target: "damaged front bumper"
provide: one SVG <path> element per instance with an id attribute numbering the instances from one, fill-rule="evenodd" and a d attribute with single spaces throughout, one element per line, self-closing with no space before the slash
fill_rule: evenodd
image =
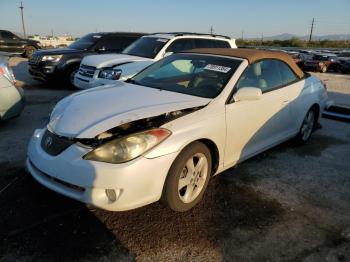
<path id="1" fill-rule="evenodd" d="M 27 169 L 37 181 L 52 190 L 69 197 L 85 203 L 90 204 L 103 209 L 113 211 L 121 211 L 133 209 L 158 201 L 161 196 L 164 184 L 169 168 L 177 156 L 177 152 L 150 159 L 142 156 L 123 164 L 113 164 L 84 160 L 82 157 L 92 149 L 73 144 L 57 156 L 52 156 L 46 153 L 42 148 L 41 141 L 46 129 L 41 130 L 36 130 L 29 144 L 26 165 Z"/>

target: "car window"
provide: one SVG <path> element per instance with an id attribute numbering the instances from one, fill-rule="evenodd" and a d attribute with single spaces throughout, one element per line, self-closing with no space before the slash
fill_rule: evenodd
<path id="1" fill-rule="evenodd" d="M 291 83 L 298 80 L 298 78 L 288 65 L 283 62 L 279 61 L 276 61 L 277 65 L 278 63 L 279 70 L 281 74 L 283 84 L 286 84 Z"/>
<path id="2" fill-rule="evenodd" d="M 193 39 L 178 39 L 176 40 L 170 44 L 170 45 L 166 50 L 166 52 L 179 52 L 181 51 L 193 49 L 192 40 Z"/>
<path id="3" fill-rule="evenodd" d="M 2 31 L 1 34 L 3 39 L 8 40 L 12 40 L 17 39 L 19 38 L 10 32 L 4 31 Z"/>
<path id="4" fill-rule="evenodd" d="M 138 39 L 139 37 L 134 36 L 136 37 L 130 36 L 132 37 L 125 37 L 123 38 L 122 47 L 123 49 L 127 47 Z"/>
<path id="5" fill-rule="evenodd" d="M 123 48 L 123 43 L 122 45 L 123 38 L 119 36 L 115 36 L 111 35 L 110 36 L 106 36 L 104 37 L 97 43 L 96 48 L 99 49 L 108 51 L 111 50 L 121 51 Z"/>
<path id="6" fill-rule="evenodd" d="M 287 84 L 297 80 L 297 78 L 291 70 L 288 65 L 281 61 L 275 60 L 264 60 L 255 63 L 247 67 L 247 68 L 242 74 L 240 78 L 237 83 L 236 88 L 238 89 L 246 87 L 255 87 L 261 89 L 263 93 L 273 90 L 279 87 Z"/>
<path id="7" fill-rule="evenodd" d="M 176 54 L 167 57 L 153 64 L 135 76 L 129 81 L 136 84 L 152 88 L 197 96 L 201 97 L 212 98 L 216 97 L 222 90 L 224 88 L 241 61 L 233 59 L 206 55 L 180 54 Z"/>
<path id="8" fill-rule="evenodd" d="M 202 39 L 194 39 L 194 42 L 195 48 L 213 48 L 217 47 L 216 44 L 216 40 Z"/>
<path id="9" fill-rule="evenodd" d="M 224 41 L 216 40 L 215 43 L 217 48 L 231 48 L 230 44 L 226 41 Z"/>
<path id="10" fill-rule="evenodd" d="M 126 48 L 122 53 L 125 54 L 144 57 L 149 58 L 154 58 L 169 40 L 169 39 L 157 37 L 141 37 Z"/>

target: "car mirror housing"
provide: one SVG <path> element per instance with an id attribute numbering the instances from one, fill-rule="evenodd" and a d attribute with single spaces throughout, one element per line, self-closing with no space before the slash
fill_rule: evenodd
<path id="1" fill-rule="evenodd" d="M 242 101 L 246 101 L 257 100 L 261 98 L 262 94 L 262 93 L 261 89 L 254 87 L 242 87 L 244 88 L 240 88 L 233 97 L 235 102 Z"/>

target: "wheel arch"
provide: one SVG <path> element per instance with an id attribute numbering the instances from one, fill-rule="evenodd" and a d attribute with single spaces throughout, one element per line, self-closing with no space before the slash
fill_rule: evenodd
<path id="1" fill-rule="evenodd" d="M 202 143 L 209 149 L 212 159 L 212 174 L 215 174 L 218 169 L 220 161 L 220 157 L 218 148 L 216 144 L 212 140 L 206 138 L 195 140 Z M 195 142 L 194 140 L 193 142 Z"/>
<path id="2" fill-rule="evenodd" d="M 310 108 L 309 110 L 314 110 L 316 114 L 315 122 L 317 122 L 319 120 L 320 114 L 320 105 L 316 103 L 314 103 Z"/>

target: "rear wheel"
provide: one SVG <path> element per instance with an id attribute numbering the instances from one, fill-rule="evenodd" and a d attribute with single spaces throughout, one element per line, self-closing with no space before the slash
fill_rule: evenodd
<path id="1" fill-rule="evenodd" d="M 307 113 L 302 123 L 301 127 L 297 136 L 296 137 L 296 141 L 300 144 L 306 143 L 309 140 L 311 136 L 313 131 L 314 131 L 317 118 L 315 109 L 311 108 Z"/>
<path id="2" fill-rule="evenodd" d="M 174 161 L 169 171 L 165 184 L 163 192 L 162 201 L 172 209 L 181 212 L 186 211 L 194 207 L 202 198 L 208 184 L 211 174 L 211 157 L 209 149 L 202 143 L 198 142 L 193 142 L 184 149 Z"/>

